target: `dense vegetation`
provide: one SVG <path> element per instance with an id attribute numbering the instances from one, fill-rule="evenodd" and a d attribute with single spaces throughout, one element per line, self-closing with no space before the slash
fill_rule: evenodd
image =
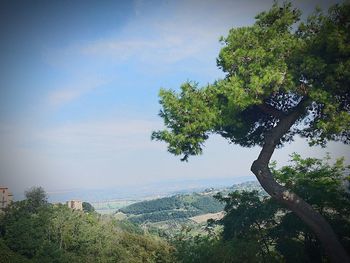
<path id="1" fill-rule="evenodd" d="M 1 262 L 126 262 L 172 262 L 171 253 L 172 248 L 164 240 L 144 233 L 139 227 L 127 221 L 117 221 L 107 217 L 102 217 L 93 212 L 74 211 L 62 204 L 54 205 L 47 203 L 45 192 L 40 188 L 34 188 L 27 192 L 25 200 L 14 203 L 5 210 L 5 214 L 1 214 L 0 225 L 0 246 L 5 256 L 1 255 Z"/>
<path id="2" fill-rule="evenodd" d="M 218 235 L 211 231 L 208 235 L 189 235 L 186 229 L 175 238 L 172 243 L 177 247 L 176 254 L 180 262 L 266 262 L 328 262 L 328 258 L 318 239 L 308 226 L 293 213 L 269 197 L 263 197 L 256 191 L 249 192 L 245 191 L 241 192 L 236 191 L 224 196 L 220 194 L 216 197 L 225 203 L 225 217 L 217 222 L 209 222 L 209 228 L 216 224 L 223 225 L 223 231 Z M 296 192 L 313 205 L 314 208 L 330 222 L 343 246 L 350 252 L 350 208 L 349 167 L 344 166 L 343 160 L 339 160 L 333 165 L 328 164 L 328 160 L 324 161 L 312 158 L 303 159 L 298 155 L 293 155 L 293 165 L 284 167 L 278 170 L 273 167 L 274 175 L 279 182 Z"/>
<path id="3" fill-rule="evenodd" d="M 202 192 L 198 193 L 187 194 L 161 198 L 135 203 L 120 209 L 118 211 L 127 215 L 128 219 L 132 222 L 140 224 L 147 223 L 152 223 L 164 221 L 171 221 L 166 223 L 175 224 L 180 221 L 185 222 L 188 218 L 199 215 L 210 213 L 216 213 L 222 211 L 224 207 L 224 205 L 214 198 L 214 194 L 218 192 L 227 193 L 237 190 L 238 191 L 246 190 L 245 191 L 257 190 L 261 195 L 266 195 L 266 194 L 258 183 L 259 182 L 252 181 L 234 185 L 233 186 L 219 189 L 207 189 Z"/>
<path id="4" fill-rule="evenodd" d="M 182 195 L 178 195 L 152 200 L 135 203 L 119 210 L 120 211 L 128 215 L 129 220 L 136 223 L 155 222 L 177 219 L 184 219 L 201 214 L 212 213 L 222 211 L 224 206 L 217 200 L 213 198 L 213 196 L 194 193 L 195 194 Z"/>

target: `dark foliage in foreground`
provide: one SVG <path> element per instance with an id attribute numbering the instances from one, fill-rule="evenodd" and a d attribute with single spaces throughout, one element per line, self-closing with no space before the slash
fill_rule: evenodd
<path id="1" fill-rule="evenodd" d="M 224 202 L 226 215 L 222 220 L 216 222 L 210 221 L 208 226 L 209 230 L 213 225 L 222 225 L 223 229 L 222 234 L 215 234 L 211 231 L 208 236 L 191 236 L 184 230 L 173 241 L 177 249 L 177 256 L 180 262 L 276 262 L 330 262 L 319 241 L 313 233 L 296 215 L 280 205 L 271 198 L 259 195 L 257 191 L 248 192 L 244 191 L 235 191 L 226 196 L 217 195 L 218 199 Z M 303 159 L 295 153 L 292 166 L 286 166 L 278 170 L 273 168 L 274 175 L 279 182 L 300 195 L 306 200 L 312 204 L 314 208 L 328 220 L 334 229 L 343 246 L 350 252 L 350 218 L 349 167 L 344 166 L 343 160 L 337 160 L 334 165 L 329 165 L 327 161 L 311 158 Z"/>

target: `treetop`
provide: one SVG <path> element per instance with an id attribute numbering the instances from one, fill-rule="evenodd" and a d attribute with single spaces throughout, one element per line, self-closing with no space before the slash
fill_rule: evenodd
<path id="1" fill-rule="evenodd" d="M 250 26 L 231 29 L 226 37 L 220 38 L 223 46 L 217 59 L 217 64 L 226 74 L 225 78 L 201 88 L 194 82 L 188 82 L 183 84 L 179 93 L 169 90 L 162 89 L 159 95 L 162 108 L 160 115 L 164 120 L 166 129 L 152 133 L 152 139 L 167 141 L 170 152 L 176 155 L 183 155 L 183 160 L 187 160 L 188 156 L 200 154 L 205 141 L 211 133 L 220 134 L 231 142 L 246 147 L 257 145 L 263 145 L 265 136 L 282 119 L 293 112 L 302 101 L 304 106 L 293 126 L 282 138 L 278 145 L 292 139 L 295 134 L 308 138 L 310 143 L 323 145 L 329 140 L 338 140 L 346 143 L 350 143 L 350 96 L 349 92 L 350 74 L 350 6 L 348 2 L 331 7 L 326 15 L 317 9 L 305 22 L 299 22 L 301 13 L 288 2 L 280 5 L 276 1 L 271 9 L 257 15 L 255 23 Z"/>

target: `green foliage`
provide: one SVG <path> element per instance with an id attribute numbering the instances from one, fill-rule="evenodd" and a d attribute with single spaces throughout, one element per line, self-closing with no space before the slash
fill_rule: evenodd
<path id="1" fill-rule="evenodd" d="M 138 234 L 142 235 L 144 232 L 140 227 L 139 225 L 135 224 L 130 221 L 126 220 L 118 220 L 113 223 L 118 227 L 116 228 L 118 228 L 124 231 L 129 233 Z"/>
<path id="2" fill-rule="evenodd" d="M 175 254 L 178 261 L 184 263 L 200 263 L 204 262 L 219 263 L 225 262 L 229 263 L 252 262 L 262 262 L 262 258 L 259 255 L 259 245 L 256 240 L 240 239 L 234 239 L 227 241 L 222 240 L 216 236 L 206 235 L 191 236 L 185 230 L 177 235 L 172 241 L 176 249 Z"/>
<path id="3" fill-rule="evenodd" d="M 28 199 L 23 201 L 13 203 L 5 212 L 4 216 L 0 219 L 1 235 L 0 239 L 5 244 L 0 244 L 12 251 L 9 257 L 17 254 L 36 262 L 132 262 L 173 262 L 171 253 L 172 249 L 165 241 L 153 236 L 147 235 L 138 227 L 129 222 L 123 222 L 117 221 L 109 217 L 100 217 L 95 213 L 88 213 L 73 210 L 64 205 L 52 205 L 45 202 L 33 210 L 32 202 Z"/>
<path id="4" fill-rule="evenodd" d="M 329 164 L 330 158 L 327 156 L 324 160 L 313 158 L 302 159 L 297 153 L 292 156 L 292 165 L 283 167 L 279 170 L 273 169 L 275 176 L 279 182 L 286 185 L 290 189 L 294 191 L 310 204 L 327 219 L 347 251 L 350 251 L 350 214 L 349 175 L 349 166 L 344 166 L 344 159 L 338 159 L 333 165 Z M 281 224 L 271 233 L 277 237 L 279 251 L 284 253 L 288 253 L 287 244 L 294 240 L 293 246 L 296 250 L 299 244 L 299 253 L 299 255 L 304 248 L 307 252 L 306 256 L 311 261 L 324 257 L 323 251 L 319 242 L 314 235 L 297 216 L 292 213 L 285 211 L 286 215 L 281 220 Z M 278 232 L 284 232 L 283 238 Z M 298 252 L 289 255 L 295 257 Z M 300 242 L 300 231 L 303 235 Z"/>
<path id="5" fill-rule="evenodd" d="M 205 141 L 211 133 L 220 134 L 231 142 L 247 147 L 263 144 L 265 135 L 273 128 L 281 117 L 293 111 L 297 103 L 304 99 L 307 104 L 305 114 L 299 117 L 292 129 L 283 136 L 279 145 L 292 139 L 293 135 L 298 134 L 310 139 L 310 143 L 324 144 L 328 140 L 340 140 L 348 144 L 350 124 L 349 104 L 350 64 L 350 34 L 349 23 L 350 4 L 346 2 L 332 7 L 327 14 L 317 12 L 310 16 L 307 22 L 299 23 L 300 11 L 292 7 L 291 3 L 274 4 L 270 10 L 257 15 L 255 24 L 251 26 L 231 29 L 227 37 L 221 39 L 223 46 L 217 60 L 218 66 L 226 73 L 226 77 L 202 88 L 192 81 L 182 85 L 179 93 L 163 89 L 159 92 L 161 108 L 160 115 L 164 121 L 166 129 L 152 133 L 152 139 L 168 142 L 168 151 L 176 155 L 183 155 L 182 160 L 187 160 L 190 155 L 197 155 L 201 153 Z"/>
<path id="6" fill-rule="evenodd" d="M 46 202 L 33 202 L 31 199 L 13 203 L 5 210 L 5 214 L 1 221 L 1 227 L 4 241 L 9 248 L 29 258 L 34 257 L 35 251 L 39 249 L 45 240 L 46 234 L 46 229 L 48 226 L 48 220 L 50 212 L 50 208 L 48 207 Z M 41 206 L 36 206 L 41 204 Z"/>
<path id="7" fill-rule="evenodd" d="M 127 214 L 133 214 L 137 215 L 139 214 L 150 213 L 159 211 L 175 209 L 180 207 L 181 205 L 180 199 L 175 196 L 171 197 L 167 197 L 153 200 L 139 202 L 120 209 L 118 210 L 120 211 Z"/>
<path id="8" fill-rule="evenodd" d="M 167 130 L 152 133 L 152 138 L 169 142 L 168 151 L 176 155 L 185 154 L 183 160 L 187 159 L 188 155 L 193 155 L 200 154 L 202 150 L 201 146 L 208 137 L 208 133 L 212 128 L 213 130 L 217 115 L 213 110 L 214 105 L 212 102 L 214 98 L 211 93 L 209 86 L 205 89 L 198 89 L 198 84 L 189 82 L 181 85 L 181 92 L 178 96 L 174 91 L 160 90 L 160 102 L 163 107 L 160 113 L 160 115 L 164 120 L 166 126 L 171 129 L 171 132 Z"/>
<path id="9" fill-rule="evenodd" d="M 95 208 L 89 203 L 87 202 L 83 202 L 82 204 L 83 210 L 84 212 L 88 212 L 90 213 L 95 212 Z"/>
<path id="10" fill-rule="evenodd" d="M 223 225 L 222 232 L 218 234 L 210 230 L 207 235 L 193 235 L 190 228 L 184 226 L 181 232 L 170 239 L 176 249 L 175 254 L 179 262 L 264 262 L 329 262 L 319 241 L 306 225 L 293 213 L 284 208 L 271 198 L 256 191 L 235 191 L 228 194 L 219 194 L 215 197 L 225 204 L 225 215 L 221 220 L 208 222 L 208 229 L 217 224 Z M 288 189 L 296 192 L 306 200 L 329 221 L 345 248 L 350 252 L 350 221 L 349 166 L 344 165 L 343 159 L 336 160 L 332 165 L 328 156 L 324 159 L 309 158 L 303 159 L 299 154 L 293 154 L 290 165 L 277 169 L 275 164 L 271 166 L 274 175 L 280 183 L 285 185 Z"/>
<path id="11" fill-rule="evenodd" d="M 195 195 L 199 197 L 197 198 L 193 201 L 191 205 L 199 210 L 203 213 L 215 213 L 221 211 L 222 211 L 222 205 L 215 199 L 211 196 L 201 196 Z"/>
<path id="12" fill-rule="evenodd" d="M 18 254 L 17 254 L 7 247 L 3 240 L 1 238 L 0 241 L 0 245 L 1 257 L 0 262 L 5 263 L 27 263 L 31 262 L 30 260 Z"/>
<path id="13" fill-rule="evenodd" d="M 349 111 L 349 95 L 350 73 L 350 38 L 349 31 L 350 5 L 348 1 L 343 4 L 334 5 L 329 11 L 327 16 L 320 12 L 316 12 L 308 19 L 307 23 L 302 23 L 297 34 L 303 42 L 303 48 L 299 49 L 299 56 L 295 58 L 295 70 L 301 73 L 307 81 L 308 86 L 312 86 L 308 94 L 312 99 L 319 103 L 313 105 L 313 112 L 314 118 L 310 120 L 309 128 L 304 131 L 303 135 L 313 139 L 313 143 L 319 143 L 325 140 L 337 139 L 337 134 L 344 141 L 349 142 L 349 124 L 350 120 Z"/>
<path id="14" fill-rule="evenodd" d="M 304 198 L 304 200 L 311 204 L 318 210 L 323 213 L 327 213 L 327 209 L 334 208 L 340 213 L 349 213 L 350 206 L 343 205 L 349 202 L 349 195 L 345 190 L 345 186 L 349 181 L 350 177 L 347 175 L 349 167 L 345 166 L 343 158 L 337 160 L 333 165 L 329 164 L 330 158 L 328 155 L 323 161 L 322 159 L 310 158 L 302 159 L 300 155 L 296 154 L 292 154 L 291 166 L 286 166 L 280 169 L 281 170 L 272 169 L 278 182 L 284 185 L 289 189 L 295 192 L 299 195 Z"/>
<path id="15" fill-rule="evenodd" d="M 220 212 L 223 208 L 223 205 L 211 196 L 198 194 L 194 193 L 189 195 L 179 195 L 152 200 L 139 202 L 120 209 L 119 210 L 129 216 L 129 220 L 135 223 L 156 222 L 170 220 L 175 220 L 184 219 L 201 214 Z"/>
<path id="16" fill-rule="evenodd" d="M 217 195 L 218 199 L 226 203 L 225 209 L 226 215 L 220 222 L 223 226 L 223 241 L 238 240 L 256 240 L 259 250 L 257 256 L 269 262 L 278 261 L 281 256 L 288 262 L 323 262 L 327 259 L 319 241 L 309 228 L 294 214 L 279 205 L 271 198 L 263 197 L 256 192 L 240 192 L 236 191 L 226 196 Z M 345 248 L 350 252 L 350 220 L 350 196 L 347 188 L 349 181 L 349 167 L 344 165 L 343 159 L 337 160 L 332 166 L 328 157 L 324 160 L 312 158 L 303 159 L 299 155 L 293 154 L 290 166 L 285 166 L 280 169 L 272 168 L 274 174 L 279 182 L 300 195 L 303 199 L 307 201 L 329 221 Z"/>
<path id="17" fill-rule="evenodd" d="M 179 262 L 187 263 L 204 262 L 215 262 L 214 257 L 218 244 L 218 240 L 215 238 L 207 236 L 192 236 L 187 234 L 184 228 L 183 231 L 174 238 L 173 243 L 176 248 L 175 254 Z"/>
<path id="18" fill-rule="evenodd" d="M 250 234 L 255 235 L 264 235 L 264 229 L 275 223 L 275 219 L 270 216 L 276 213 L 277 207 L 275 203 L 269 201 L 267 197 L 262 198 L 257 191 L 247 192 L 246 191 L 240 192 L 236 191 L 231 193 L 226 197 L 222 197 L 220 194 L 215 197 L 226 203 L 225 209 L 226 215 L 221 221 L 224 227 L 223 238 L 226 240 L 243 237 L 249 237 Z"/>
<path id="19" fill-rule="evenodd" d="M 147 222 L 157 222 L 171 220 L 187 219 L 187 218 L 201 214 L 199 210 L 193 211 L 184 211 L 170 210 L 166 210 L 164 211 L 159 211 L 151 213 L 144 214 L 137 216 L 133 216 L 129 218 L 130 221 L 139 224 Z"/>
<path id="20" fill-rule="evenodd" d="M 35 211 L 40 207 L 47 204 L 47 195 L 43 188 L 41 187 L 33 187 L 28 190 L 25 193 L 26 200 L 28 209 L 31 211 Z"/>

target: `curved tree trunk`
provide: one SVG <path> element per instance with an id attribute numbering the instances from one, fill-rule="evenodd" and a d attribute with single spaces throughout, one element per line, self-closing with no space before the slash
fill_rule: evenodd
<path id="1" fill-rule="evenodd" d="M 262 187 L 264 188 L 266 192 L 279 202 L 298 215 L 304 223 L 308 225 L 316 235 L 324 247 L 327 254 L 332 262 L 343 263 L 350 262 L 350 259 L 333 230 L 329 224 L 322 215 L 315 210 L 299 196 L 294 193 L 289 191 L 284 187 L 276 182 L 268 166 L 272 155 L 278 143 L 283 136 L 303 113 L 305 109 L 304 101 L 301 101 L 294 111 L 287 115 L 281 117 L 279 122 L 265 137 L 265 142 L 257 160 L 254 161 L 251 167 L 251 171 L 255 174 Z"/>

